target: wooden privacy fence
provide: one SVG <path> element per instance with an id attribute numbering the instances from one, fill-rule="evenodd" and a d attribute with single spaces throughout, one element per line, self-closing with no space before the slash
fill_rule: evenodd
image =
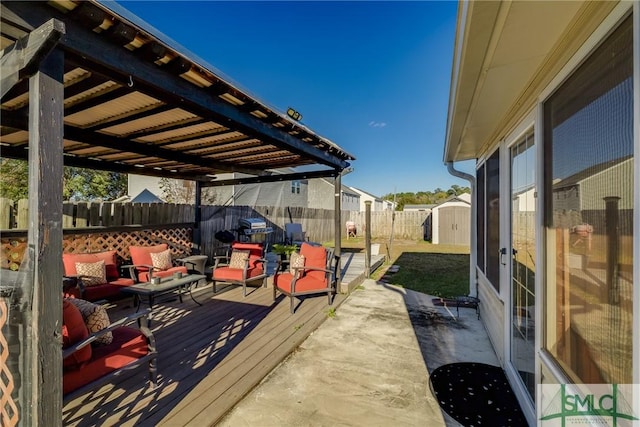
<path id="1" fill-rule="evenodd" d="M 193 205 L 183 204 L 157 203 L 125 203 L 103 202 L 63 202 L 63 228 L 108 227 L 126 225 L 142 225 L 167 224 L 193 222 L 195 217 L 195 210 Z M 28 199 L 21 199 L 14 204 L 12 200 L 0 197 L 0 230 L 17 229 L 28 229 Z"/>
<path id="2" fill-rule="evenodd" d="M 149 244 L 167 241 L 179 253 L 189 252 L 192 241 L 191 229 L 195 226 L 195 209 L 193 205 L 157 203 L 65 202 L 63 208 L 64 250 L 70 252 L 91 252 L 114 248 L 123 259 L 128 259 L 128 246 L 134 244 Z M 334 211 L 330 209 L 316 209 L 295 207 L 202 206 L 200 230 L 201 242 L 199 248 L 194 248 L 200 253 L 211 256 L 218 253 L 223 244 L 215 239 L 215 233 L 222 230 L 235 230 L 241 218 L 263 218 L 274 232 L 257 237 L 271 244 L 281 242 L 285 239 L 284 224 L 292 222 L 301 224 L 310 241 L 325 242 L 334 241 Z M 2 238 L 4 268 L 16 261 L 7 258 L 17 257 L 26 244 L 26 233 L 28 217 L 27 200 L 21 200 L 15 204 L 7 199 L 0 199 L 0 230 L 4 231 Z M 389 238 L 393 227 L 394 238 L 400 239 L 419 240 L 424 238 L 428 212 L 402 212 L 382 211 L 371 213 L 371 227 L 372 238 Z M 341 211 L 341 236 L 346 239 L 346 221 L 352 221 L 356 223 L 358 236 L 363 236 L 367 227 L 364 212 Z M 168 233 L 160 231 L 166 228 L 173 229 Z"/>
<path id="3" fill-rule="evenodd" d="M 371 213 L 371 232 L 372 238 L 390 238 L 393 226 L 393 236 L 398 239 L 415 240 L 424 240 L 426 233 L 426 222 L 431 213 L 424 211 L 375 211 Z M 343 213 L 343 228 L 346 221 L 349 220 L 354 221 L 357 227 L 358 235 L 364 235 L 365 227 L 365 212 L 348 211 Z M 346 231 L 344 228 L 341 235 L 346 236 Z"/>
<path id="4" fill-rule="evenodd" d="M 212 253 L 222 244 L 215 241 L 214 233 L 221 230 L 233 230 L 237 228 L 239 220 L 243 218 L 264 218 L 268 226 L 273 228 L 273 233 L 264 236 L 269 244 L 281 242 L 285 239 L 284 224 L 291 222 L 300 223 L 310 241 L 325 242 L 334 240 L 334 211 L 326 209 L 317 209 L 298 207 L 260 207 L 238 206 L 204 206 L 202 210 L 201 227 L 203 253 Z M 393 221 L 394 238 L 414 240 L 424 239 L 426 218 L 430 216 L 428 212 L 395 212 L 389 211 L 371 212 L 371 228 L 372 238 L 390 238 Z M 350 220 L 356 223 L 358 236 L 363 236 L 366 228 L 365 212 L 341 211 L 341 236 L 346 239 L 346 222 Z"/>
<path id="5" fill-rule="evenodd" d="M 114 226 L 171 224 L 195 222 L 195 205 L 181 204 L 157 203 L 78 202 L 64 202 L 63 207 L 63 228 L 110 227 Z M 334 211 L 330 209 L 317 209 L 297 207 L 202 206 L 203 236 L 224 229 L 236 229 L 240 218 L 263 217 L 275 231 L 267 240 L 276 242 L 284 240 L 284 224 L 290 222 L 300 223 L 312 241 L 329 241 L 334 239 Z M 371 230 L 373 238 L 389 238 L 393 222 L 394 238 L 416 240 L 423 239 L 425 235 L 425 222 L 430 213 L 419 211 L 400 212 L 386 211 L 371 212 Z M 24 199 L 14 204 L 10 199 L 0 198 L 0 230 L 21 229 L 28 229 L 28 200 Z M 359 235 L 363 235 L 366 228 L 364 212 L 350 211 L 341 211 L 341 235 L 346 238 L 345 222 L 350 220 L 356 223 Z"/>

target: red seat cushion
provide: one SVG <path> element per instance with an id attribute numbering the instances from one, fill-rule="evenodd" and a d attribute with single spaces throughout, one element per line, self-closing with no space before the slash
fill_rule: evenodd
<path id="1" fill-rule="evenodd" d="M 159 244 L 161 245 L 145 246 L 130 246 L 129 249 L 133 265 L 153 265 L 150 253 L 162 252 L 168 249 L 168 244 Z"/>
<path id="2" fill-rule="evenodd" d="M 148 345 L 145 337 L 138 329 L 127 327 L 120 327 L 113 330 L 113 340 L 111 344 L 104 346 L 95 347 L 90 361 L 84 364 L 80 369 L 72 370 L 64 369 L 63 380 L 63 393 L 66 394 L 130 363 L 144 356 L 148 353 Z"/>
<path id="3" fill-rule="evenodd" d="M 229 280 L 230 281 L 243 281 L 243 269 L 239 269 L 226 267 L 218 267 L 213 273 L 213 279 L 219 281 Z M 247 270 L 247 278 L 250 278 L 262 275 L 263 271 L 262 268 L 251 268 Z"/>
<path id="4" fill-rule="evenodd" d="M 159 244 L 161 245 L 145 246 L 130 246 L 129 248 L 133 264 L 137 266 L 144 265 L 152 266 L 153 262 L 150 254 L 166 251 L 168 248 L 168 244 Z M 163 271 L 154 270 L 153 277 L 167 277 L 171 276 L 176 272 L 182 272 L 183 274 L 187 274 L 187 270 L 186 266 L 176 266 Z M 149 273 L 147 268 L 141 267 L 137 267 L 138 281 L 143 282 L 149 282 Z"/>
<path id="5" fill-rule="evenodd" d="M 328 288 L 327 279 L 323 276 L 323 280 L 318 280 L 317 278 L 306 275 L 296 281 L 295 292 L 301 292 L 315 290 L 322 290 Z M 293 292 L 292 291 L 293 274 L 292 276 L 289 272 L 279 274 L 274 277 L 275 285 L 280 289 L 289 293 Z"/>
<path id="6" fill-rule="evenodd" d="M 325 248 L 321 246 L 314 246 L 306 243 L 302 243 L 300 253 L 305 256 L 305 268 L 310 267 L 324 269 L 326 268 L 327 260 L 327 252 Z M 323 271 L 313 271 L 305 270 L 304 277 L 312 277 L 321 281 L 325 281 L 326 273 Z"/>
<path id="7" fill-rule="evenodd" d="M 63 253 L 63 260 L 65 275 L 70 276 L 77 276 L 76 263 L 94 263 L 103 260 L 105 263 L 106 277 L 108 281 L 114 280 L 119 278 L 117 266 L 116 251 L 114 250 L 87 254 L 83 253 Z"/>
<path id="8" fill-rule="evenodd" d="M 121 296 L 120 292 L 121 288 L 133 285 L 135 282 L 131 279 L 121 278 L 102 285 L 98 285 L 86 287 L 82 298 L 91 301 L 97 301 L 103 299 L 112 299 Z"/>
<path id="9" fill-rule="evenodd" d="M 68 301 L 63 300 L 63 324 L 62 328 L 63 342 L 63 349 L 85 339 L 90 335 L 85 324 L 81 313 L 77 307 Z M 77 368 L 92 358 L 92 345 L 88 345 L 70 355 L 63 360 L 63 366 L 66 368 Z"/>

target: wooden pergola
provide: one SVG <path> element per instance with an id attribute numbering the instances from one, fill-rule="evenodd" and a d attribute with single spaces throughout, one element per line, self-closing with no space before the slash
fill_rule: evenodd
<path id="1" fill-rule="evenodd" d="M 20 339 L 20 370 L 12 373 L 22 378 L 20 390 L 2 388 L 2 425 L 18 420 L 23 425 L 60 425 L 62 408 L 61 297 L 59 283 L 62 276 L 62 165 L 196 181 L 196 232 L 200 221 L 198 209 L 202 187 L 323 177 L 335 177 L 335 251 L 340 252 L 340 200 L 341 174 L 355 158 L 340 147 L 232 84 L 213 68 L 111 1 L 108 6 L 94 1 L 56 0 L 47 2 L 2 2 L 1 7 L 1 93 L 0 156 L 29 161 L 29 250 L 27 268 L 22 280 L 10 281 L 5 273 L 0 280 L 0 321 L 23 323 L 25 333 Z M 216 180 L 217 173 L 240 172 L 250 177 L 231 181 Z M 272 175 L 271 169 L 305 166 L 311 171 Z M 12 374 L 6 363 L 2 368 L 4 378 Z M 200 240 L 194 231 L 194 244 Z"/>

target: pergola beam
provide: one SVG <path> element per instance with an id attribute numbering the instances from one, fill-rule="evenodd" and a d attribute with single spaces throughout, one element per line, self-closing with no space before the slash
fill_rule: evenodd
<path id="1" fill-rule="evenodd" d="M 24 37 L 18 40 L 10 46 L 4 49 L 0 54 L 0 68 L 2 71 L 0 79 L 0 99 L 21 80 L 32 75 L 37 71 L 40 64 L 47 55 L 51 52 L 65 32 L 65 23 L 54 19 L 50 19 Z"/>
<path id="2" fill-rule="evenodd" d="M 81 168 L 121 173 L 160 177 L 165 178 L 190 180 L 191 181 L 209 181 L 213 179 L 209 176 L 199 175 L 187 172 L 172 172 L 166 169 L 162 170 L 155 169 L 152 167 L 140 167 L 120 162 L 94 160 L 89 158 L 64 155 L 64 166 L 76 167 Z M 28 160 L 28 150 L 21 147 L 2 146 L 2 157 L 24 160 Z"/>
<path id="3" fill-rule="evenodd" d="M 218 161 L 198 155 L 194 155 L 164 148 L 156 145 L 137 142 L 129 139 L 119 138 L 99 133 L 90 132 L 68 125 L 64 125 L 64 137 L 69 140 L 83 142 L 90 141 L 92 146 L 100 146 L 137 154 L 152 157 L 187 163 L 206 168 L 214 168 L 226 172 L 236 172 L 254 175 L 262 175 L 266 173 L 263 168 L 256 168 L 236 166 L 228 162 Z M 3 125 L 22 130 L 28 130 L 27 117 L 10 112 L 3 112 Z M 100 162 L 104 170 L 120 171 L 111 168 L 108 161 Z M 17 158 L 25 158 L 24 155 Z M 3 154 L 6 148 L 3 147 Z"/>
<path id="4" fill-rule="evenodd" d="M 169 66 L 161 67 L 95 33 L 78 21 L 67 20 L 68 29 L 67 35 L 61 42 L 67 56 L 76 56 L 83 66 L 93 71 L 103 69 L 113 81 L 127 85 L 131 79 L 135 88 L 164 102 L 175 105 L 200 116 L 237 129 L 246 134 L 278 147 L 297 153 L 316 162 L 333 168 L 342 169 L 348 167 L 348 162 L 290 135 L 285 131 L 277 128 L 230 104 L 211 93 L 207 88 L 199 88 L 181 77 L 168 71 Z M 11 3 L 11 9 L 32 24 L 46 20 L 52 15 L 56 16 L 59 12 L 44 3 Z"/>
<path id="5" fill-rule="evenodd" d="M 263 183 L 285 181 L 320 178 L 327 177 L 336 177 L 341 173 L 336 170 L 320 170 L 322 171 L 299 172 L 288 174 L 275 174 L 268 176 L 252 177 L 205 182 L 201 183 L 202 188 L 211 187 L 216 187 L 232 185 Z"/>

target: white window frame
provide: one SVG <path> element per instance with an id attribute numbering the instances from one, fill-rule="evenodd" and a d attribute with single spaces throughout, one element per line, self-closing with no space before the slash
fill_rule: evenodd
<path id="1" fill-rule="evenodd" d="M 535 142 L 537 146 L 538 159 L 544 159 L 544 150 L 542 136 L 544 132 L 543 119 L 543 104 L 579 67 L 611 33 L 629 13 L 633 11 L 633 32 L 634 44 L 633 48 L 634 128 L 634 178 L 636 183 L 640 182 L 640 2 L 620 2 L 598 27 L 542 92 L 538 98 Z M 539 161 L 536 189 L 538 196 L 538 208 L 539 215 L 538 227 L 540 234 L 537 244 L 537 266 L 536 291 L 539 285 L 539 300 L 546 303 L 547 299 L 545 283 L 547 274 L 546 255 L 546 236 L 543 232 L 542 213 L 544 209 L 545 192 L 542 177 L 544 161 Z M 540 322 L 536 346 L 538 353 L 536 359 L 542 363 L 536 363 L 536 381 L 540 381 L 540 372 L 542 367 L 553 376 L 553 381 L 566 384 L 572 382 L 559 367 L 554 357 L 542 347 L 544 331 L 547 327 L 547 319 L 543 318 L 542 303 L 537 306 L 536 315 Z M 634 185 L 634 257 L 637 258 L 640 251 L 640 185 Z M 640 328 L 633 328 L 633 383 L 640 383 Z M 635 263 L 633 271 L 634 295 L 640 295 L 640 263 Z M 633 303 L 633 313 L 636 324 L 640 313 L 640 305 L 639 298 L 635 297 Z"/>

